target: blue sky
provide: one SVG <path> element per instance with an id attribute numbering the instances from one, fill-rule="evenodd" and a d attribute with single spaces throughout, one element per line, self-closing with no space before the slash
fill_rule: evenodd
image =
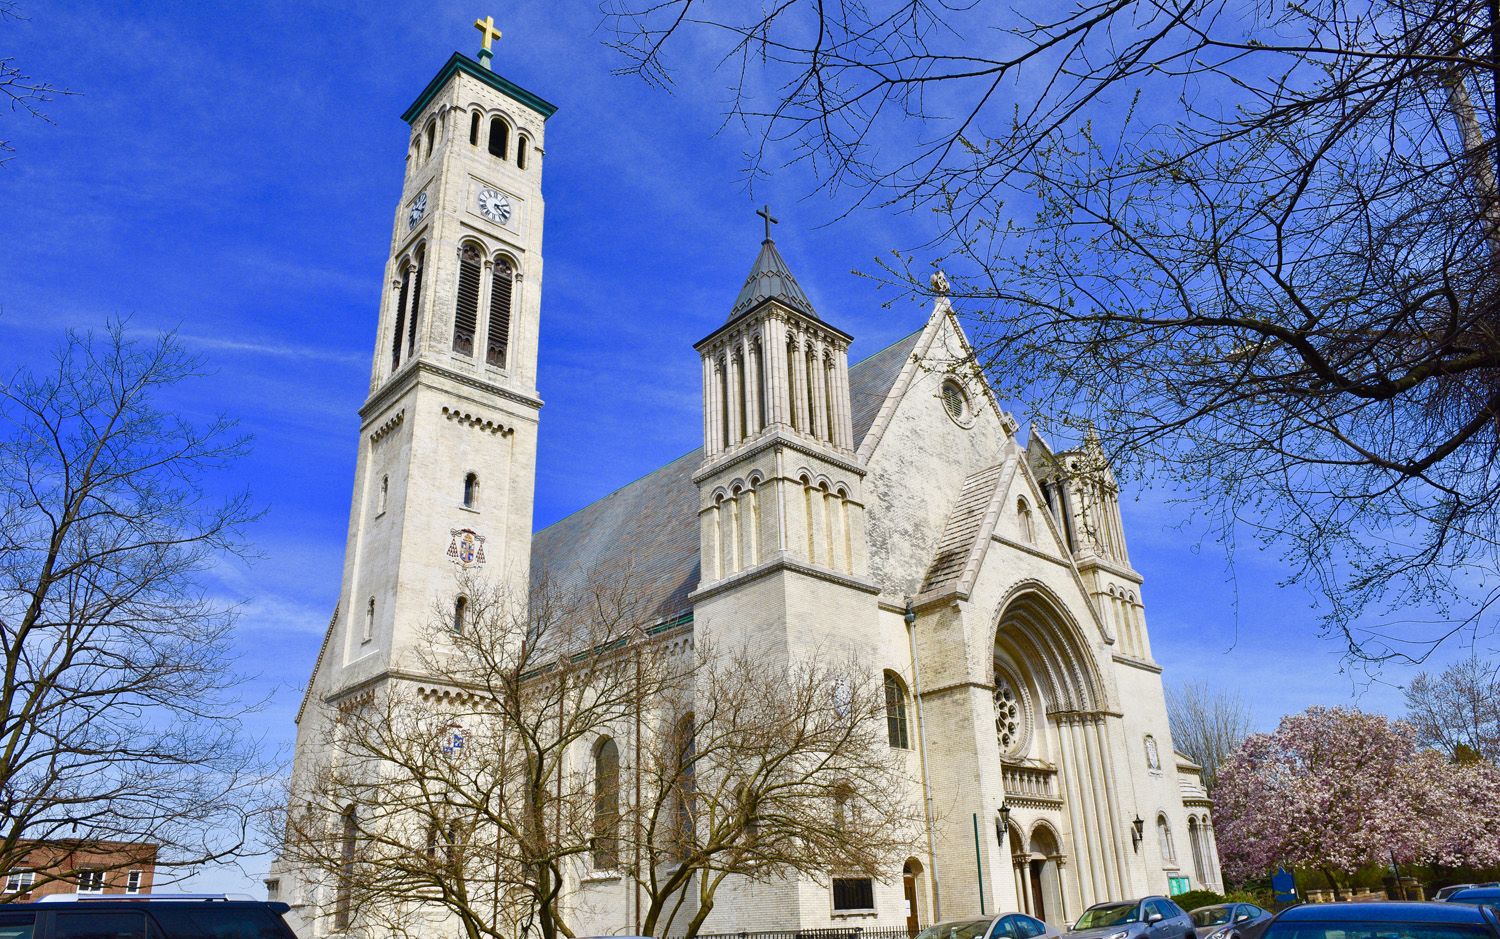
<path id="1" fill-rule="evenodd" d="M 544 400 L 535 523 L 547 524 L 699 445 L 699 365 L 691 344 L 721 323 L 759 247 L 762 202 L 774 207 L 779 247 L 823 318 L 855 336 L 852 358 L 862 358 L 921 325 L 927 310 L 850 273 L 925 240 L 924 219 L 866 210 L 846 217 L 797 170 L 745 188 L 742 153 L 753 141 L 721 118 L 728 78 L 688 82 L 671 96 L 610 72 L 621 64 L 601 43 L 596 3 L 514 2 L 491 8 L 448 2 L 384 4 L 263 0 L 241 3 L 20 0 L 25 22 L 0 21 L 0 51 L 34 76 L 78 93 L 42 106 L 55 124 L 0 112 L 0 132 L 18 151 L 0 167 L 0 199 L 9 238 L 0 277 L 0 366 L 42 361 L 64 327 L 87 328 L 124 315 L 137 330 L 178 329 L 189 347 L 208 356 L 215 374 L 182 389 L 171 406 L 200 418 L 225 409 L 255 436 L 254 453 L 217 485 L 249 487 L 270 512 L 250 533 L 261 558 L 221 569 L 219 591 L 246 604 L 239 638 L 243 665 L 272 699 L 261 723 L 269 746 L 289 746 L 298 699 L 336 599 L 347 525 L 359 405 L 364 397 L 391 221 L 400 192 L 407 131 L 398 116 L 454 50 L 475 51 L 474 17 L 492 14 L 505 35 L 496 46 L 495 70 L 560 107 L 548 124 L 540 388 Z M 1284 575 L 1274 555 L 1244 549 L 1230 574 L 1222 549 L 1199 541 L 1180 511 L 1156 491 L 1127 494 L 1123 506 L 1132 559 L 1143 575 L 1153 647 L 1168 680 L 1209 679 L 1243 691 L 1263 726 L 1313 703 L 1350 703 L 1396 715 L 1406 671 L 1390 667 L 1376 684 L 1341 671 L 1338 645 L 1318 639 L 1309 596 L 1275 586 Z M 248 889 L 264 862 L 203 877 L 205 887 Z"/>

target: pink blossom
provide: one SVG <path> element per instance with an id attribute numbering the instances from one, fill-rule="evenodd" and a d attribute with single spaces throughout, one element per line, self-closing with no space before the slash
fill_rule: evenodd
<path id="1" fill-rule="evenodd" d="M 1485 867 L 1500 861 L 1500 771 L 1486 764 L 1456 766 L 1438 752 L 1419 749 L 1408 725 L 1354 709 L 1317 707 L 1283 718 L 1275 733 L 1251 735 L 1220 770 L 1216 827 L 1224 870 L 1239 879 L 1262 875 L 1282 864 L 1348 872 L 1369 864 L 1427 862 Z"/>

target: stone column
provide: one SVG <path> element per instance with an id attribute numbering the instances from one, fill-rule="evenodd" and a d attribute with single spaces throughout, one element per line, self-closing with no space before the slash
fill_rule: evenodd
<path id="1" fill-rule="evenodd" d="M 1069 719 L 1061 716 L 1052 723 L 1061 751 L 1059 771 L 1063 784 L 1063 796 L 1069 817 L 1072 855 L 1080 862 L 1075 866 L 1075 876 L 1079 891 L 1080 902 L 1085 906 L 1092 905 L 1098 895 L 1092 881 L 1086 874 L 1089 869 L 1085 861 L 1089 850 L 1083 819 L 1081 788 L 1079 779 L 1080 767 L 1074 758 L 1069 736 Z"/>

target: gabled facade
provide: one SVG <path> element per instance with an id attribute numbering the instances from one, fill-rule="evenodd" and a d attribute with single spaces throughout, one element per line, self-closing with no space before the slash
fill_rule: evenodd
<path id="1" fill-rule="evenodd" d="M 862 889 L 836 894 L 819 879 L 728 886 L 703 933 L 857 926 L 891 928 L 1018 909 L 1063 926 L 1094 902 L 1221 885 L 1207 799 L 1194 766 L 1175 754 L 1144 614 L 1142 578 L 1130 565 L 1115 483 L 1094 440 L 1058 454 L 1033 431 L 1025 445 L 978 370 L 957 318 L 940 292 L 922 328 L 855 365 L 847 361 L 852 337 L 819 316 L 768 233 L 723 325 L 693 345 L 702 360 L 703 446 L 533 535 L 531 511 L 538 415 L 536 341 L 540 321 L 541 145 L 550 104 L 456 55 L 405 115 L 413 133 L 362 425 L 343 585 L 306 701 L 329 705 L 376 683 L 410 678 L 411 642 L 459 566 L 481 565 L 520 595 L 539 577 L 561 591 L 609 563 L 628 563 L 649 623 L 784 662 L 817 652 L 851 656 L 885 681 L 910 798 L 923 806 L 925 848 Z M 639 932 L 639 897 L 616 871 L 579 869 L 567 895 L 574 929 L 598 935 Z M 335 931 L 326 895 L 288 869 L 272 871 L 305 939 Z M 299 718 L 296 776 L 316 770 L 320 707 L 305 707 Z"/>

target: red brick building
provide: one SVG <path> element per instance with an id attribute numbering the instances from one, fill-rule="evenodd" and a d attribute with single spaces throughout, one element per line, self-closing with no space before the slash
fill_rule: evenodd
<path id="1" fill-rule="evenodd" d="M 152 889 L 158 845 L 121 842 L 90 842 L 66 840 L 34 844 L 24 861 L 5 874 L 0 902 L 27 902 L 52 894 L 73 893 L 123 895 L 148 894 Z"/>

